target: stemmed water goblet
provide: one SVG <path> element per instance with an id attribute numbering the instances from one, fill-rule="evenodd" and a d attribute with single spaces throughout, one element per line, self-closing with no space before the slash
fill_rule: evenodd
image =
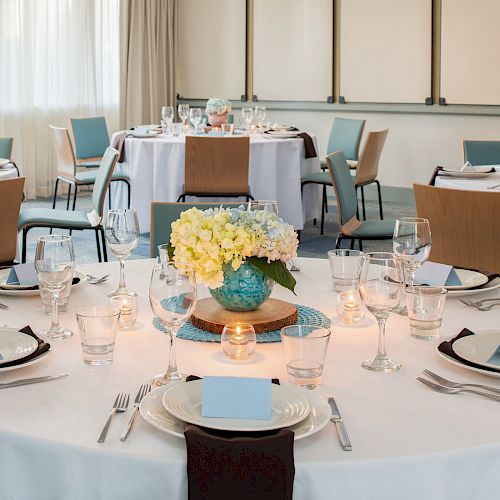
<path id="1" fill-rule="evenodd" d="M 65 287 L 69 281 L 73 279 L 74 263 L 74 252 L 72 240 L 70 236 L 62 235 L 47 235 L 39 238 L 37 245 L 34 265 L 37 275 L 40 288 L 46 290 L 51 293 L 52 303 L 52 318 L 50 328 L 41 332 L 42 335 L 50 339 L 62 339 L 67 338 L 73 335 L 72 331 L 65 329 L 60 325 L 58 317 L 58 298 L 59 294 Z"/>
<path id="2" fill-rule="evenodd" d="M 266 115 L 266 108 L 262 106 L 255 106 L 254 109 L 254 115 L 258 126 L 261 127 Z"/>
<path id="3" fill-rule="evenodd" d="M 179 117 L 182 121 L 183 125 L 184 126 L 189 115 L 189 105 L 187 104 L 179 104 L 178 109 L 178 113 Z"/>
<path id="4" fill-rule="evenodd" d="M 248 132 L 251 123 L 253 119 L 253 109 L 251 108 L 242 108 L 242 119 L 245 124 L 245 127 Z"/>
<path id="5" fill-rule="evenodd" d="M 196 303 L 196 285 L 194 271 L 190 265 L 178 265 L 172 262 L 155 265 L 152 271 L 149 292 L 150 307 L 168 335 L 170 343 L 169 362 L 167 371 L 154 377 L 152 383 L 158 386 L 164 385 L 184 378 L 177 368 L 176 353 L 176 340 L 177 332 L 184 322 L 188 320 L 192 313 Z"/>
<path id="6" fill-rule="evenodd" d="M 362 366 L 367 369 L 375 371 L 391 372 L 400 369 L 401 365 L 388 357 L 385 345 L 385 326 L 388 316 L 397 306 L 400 300 L 403 288 L 404 278 L 400 258 L 394 254 L 382 252 L 367 253 L 363 257 L 358 286 L 361 297 L 366 307 L 375 317 L 378 323 L 379 334 L 378 352 L 374 359 L 362 362 Z"/>
<path id="7" fill-rule="evenodd" d="M 405 281 L 412 289 L 414 285 L 415 274 L 419 267 L 428 259 L 431 249 L 431 233 L 428 219 L 411 217 L 403 217 L 396 220 L 393 237 L 393 252 L 400 257 L 402 261 Z M 405 316 L 407 313 L 406 305 L 404 303 L 394 311 Z"/>
<path id="8" fill-rule="evenodd" d="M 138 219 L 136 210 L 131 209 L 115 209 L 109 211 L 105 227 L 105 237 L 109 249 L 118 259 L 120 263 L 120 279 L 118 287 L 116 290 L 108 294 L 108 296 L 125 295 L 130 295 L 125 282 L 124 262 L 138 245 L 140 236 Z"/>
<path id="9" fill-rule="evenodd" d="M 168 132 L 171 127 L 172 122 L 173 124 L 174 114 L 174 110 L 173 106 L 163 106 L 161 114 L 162 118 L 162 122 L 163 132 Z"/>
<path id="10" fill-rule="evenodd" d="M 189 117 L 192 124 L 195 130 L 196 130 L 200 123 L 201 123 L 202 117 L 202 110 L 199 108 L 191 108 L 189 111 Z"/>

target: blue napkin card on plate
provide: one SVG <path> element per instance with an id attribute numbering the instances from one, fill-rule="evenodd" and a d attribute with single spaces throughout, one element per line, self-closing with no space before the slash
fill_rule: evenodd
<path id="1" fill-rule="evenodd" d="M 230 377 L 216 376 L 205 376 L 202 382 L 202 417 L 244 419 L 267 420 L 271 420 L 271 379 Z"/>
<path id="2" fill-rule="evenodd" d="M 452 266 L 427 261 L 415 272 L 415 285 L 441 286 L 459 286 L 462 284 L 455 270 Z"/>
<path id="3" fill-rule="evenodd" d="M 496 349 L 494 353 L 492 355 L 488 360 L 488 363 L 494 364 L 500 366 L 500 344 Z"/>
<path id="4" fill-rule="evenodd" d="M 208 136 L 215 137 L 224 137 L 224 132 L 222 131 L 214 131 L 212 130 L 208 132 Z"/>
<path id="5" fill-rule="evenodd" d="M 34 263 L 30 263 L 20 264 L 13 266 L 6 281 L 6 285 L 18 285 L 33 286 L 38 285 L 38 280 L 35 268 Z"/>

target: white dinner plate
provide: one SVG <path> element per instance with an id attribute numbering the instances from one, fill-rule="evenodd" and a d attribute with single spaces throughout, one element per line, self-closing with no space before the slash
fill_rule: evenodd
<path id="1" fill-rule="evenodd" d="M 46 351 L 38 356 L 25 363 L 18 364 L 13 366 L 4 367 L 0 366 L 0 373 L 1 373 L 18 369 L 33 365 L 41 361 L 46 357 L 52 352 L 51 348 L 47 351 Z"/>
<path id="2" fill-rule="evenodd" d="M 157 131 L 151 130 L 146 131 L 148 132 L 142 132 L 130 131 L 130 135 L 131 135 L 136 138 L 150 138 L 159 136 L 162 133 Z"/>
<path id="3" fill-rule="evenodd" d="M 468 179 L 484 178 L 489 176 L 495 172 L 487 171 L 461 171 L 441 170 L 438 175 L 457 178 Z"/>
<path id="4" fill-rule="evenodd" d="M 38 346 L 36 339 L 31 336 L 21 332 L 14 328 L 6 327 L 0 327 L 0 366 L 11 361 L 15 361 L 28 356 L 36 350 Z"/>
<path id="5" fill-rule="evenodd" d="M 151 392 L 144 397 L 140 404 L 140 412 L 142 417 L 150 424 L 161 431 L 180 438 L 184 438 L 184 423 L 180 420 L 168 412 L 164 407 L 162 401 L 163 397 L 169 386 L 163 386 Z M 306 397 L 309 402 L 311 410 L 306 418 L 298 423 L 288 428 L 294 432 L 295 441 L 311 435 L 319 431 L 325 427 L 330 420 L 331 410 L 326 400 L 317 393 L 303 388 L 297 387 L 298 392 Z"/>
<path id="6" fill-rule="evenodd" d="M 297 134 L 301 131 L 294 131 L 274 130 L 270 130 L 264 133 L 264 135 L 268 135 L 273 137 L 286 138 L 292 138 L 297 136 Z"/>
<path id="7" fill-rule="evenodd" d="M 280 385 L 272 384 L 271 403 L 271 420 L 265 420 L 220 418 L 208 418 L 202 416 L 202 379 L 190 382 L 184 382 L 173 385 L 164 393 L 162 402 L 166 410 L 174 416 L 183 421 L 207 428 L 230 431 L 248 432 L 272 430 L 291 426 L 306 418 L 310 411 L 310 405 L 308 399 L 293 386 L 289 384 Z"/>
<path id="8" fill-rule="evenodd" d="M 286 125 L 280 124 L 276 124 L 272 126 L 270 130 L 273 131 L 291 131 L 294 127 Z"/>
<path id="9" fill-rule="evenodd" d="M 494 290 L 500 288 L 500 278 L 495 278 L 483 286 L 479 288 L 472 289 L 454 290 L 448 290 L 448 296 L 453 297 L 460 297 L 467 296 L 476 295 Z"/>
<path id="10" fill-rule="evenodd" d="M 457 285 L 443 286 L 449 291 L 464 290 L 475 287 L 484 285 L 484 284 L 488 283 L 488 277 L 480 272 L 463 269 L 455 268 L 458 277 L 462 285 Z"/>
<path id="11" fill-rule="evenodd" d="M 497 331 L 488 331 L 478 332 L 473 335 L 469 335 L 456 340 L 453 344 L 453 350 L 457 355 L 466 360 L 482 366 L 500 371 L 500 366 L 492 363 L 488 363 L 488 360 L 498 347 L 500 344 L 500 331 L 496 330 Z"/>
<path id="12" fill-rule="evenodd" d="M 0 295 L 9 295 L 34 296 L 39 295 L 39 288 L 33 289 L 33 287 L 26 288 L 25 286 L 21 285 L 6 285 L 6 281 L 10 272 L 10 268 L 0 270 Z M 86 276 L 78 271 L 74 271 L 74 278 L 79 278 L 80 281 L 72 286 L 74 288 L 78 287 L 87 279 Z"/>
<path id="13" fill-rule="evenodd" d="M 476 373 L 497 378 L 500 378 L 500 372 L 495 372 L 478 368 L 473 367 L 462 363 L 460 361 L 456 360 L 437 350 L 437 354 L 443 359 L 448 362 L 454 365 Z"/>

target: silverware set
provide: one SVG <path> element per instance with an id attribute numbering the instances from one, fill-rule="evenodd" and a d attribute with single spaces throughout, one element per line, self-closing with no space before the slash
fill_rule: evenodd
<path id="1" fill-rule="evenodd" d="M 117 396 L 109 413 L 106 421 L 98 438 L 97 443 L 102 443 L 105 441 L 113 416 L 117 413 L 122 413 L 127 411 L 130 397 L 128 393 L 119 393 Z M 140 402 L 146 394 L 150 392 L 151 388 L 151 384 L 143 384 L 139 389 L 133 404 L 133 410 L 127 422 L 120 438 L 121 441 L 125 441 L 133 425 Z"/>
<path id="2" fill-rule="evenodd" d="M 500 402 L 500 389 L 482 384 L 459 383 L 448 380 L 428 370 L 423 370 L 423 374 L 432 379 L 433 381 L 420 377 L 416 379 L 436 392 L 447 394 L 470 393 L 477 395 Z"/>
<path id="3" fill-rule="evenodd" d="M 460 299 L 460 302 L 468 306 L 473 307 L 481 311 L 490 311 L 493 307 L 500 306 L 500 298 L 496 298 L 486 299 L 475 301 L 470 300 L 466 299 Z"/>
<path id="4" fill-rule="evenodd" d="M 4 310 L 8 309 L 8 306 L 6 304 L 0 303 L 0 309 L 6 309 Z"/>
<path id="5" fill-rule="evenodd" d="M 331 416 L 330 420 L 335 423 L 338 439 L 341 446 L 344 451 L 352 451 L 352 446 L 345 426 L 339 410 L 337 405 L 333 397 L 329 397 L 328 400 L 331 410 Z"/>
<path id="6" fill-rule="evenodd" d="M 105 275 L 99 278 L 94 276 L 90 275 L 87 274 L 87 282 L 90 284 L 99 284 L 104 282 L 108 280 L 110 275 Z"/>

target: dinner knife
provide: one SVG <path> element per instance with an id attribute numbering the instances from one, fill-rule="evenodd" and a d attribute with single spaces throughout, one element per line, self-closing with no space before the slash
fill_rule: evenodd
<path id="1" fill-rule="evenodd" d="M 346 429 L 341 416 L 337 405 L 333 397 L 329 397 L 328 402 L 330 406 L 332 414 L 330 420 L 335 423 L 337 433 L 339 441 L 344 451 L 352 451 L 352 446 Z"/>
<path id="2" fill-rule="evenodd" d="M 57 375 L 37 377 L 17 380 L 10 382 L 0 384 L 0 390 L 3 389 L 14 387 L 31 384 L 49 381 L 58 379 L 63 378 L 68 376 L 68 374 L 57 374 Z"/>

